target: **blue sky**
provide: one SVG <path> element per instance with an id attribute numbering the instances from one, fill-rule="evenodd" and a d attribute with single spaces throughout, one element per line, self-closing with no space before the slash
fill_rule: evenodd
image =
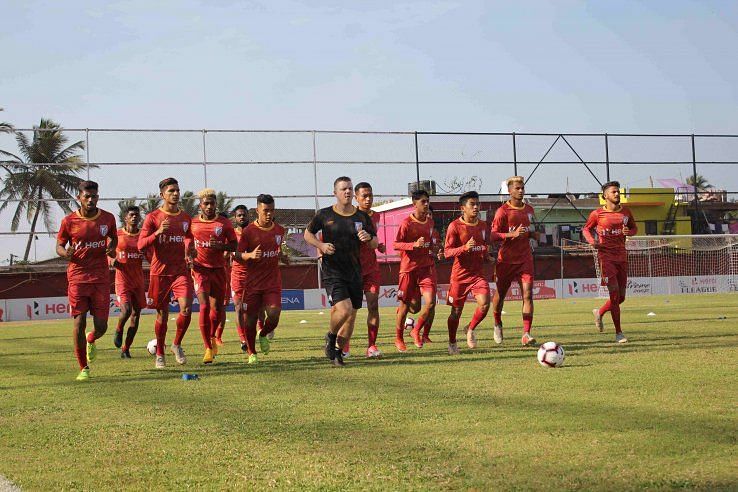
<path id="1" fill-rule="evenodd" d="M 518 2 L 460 1 L 413 2 L 185 1 L 55 2 L 5 1 L 1 7 L 6 28 L 0 32 L 2 71 L 0 78 L 0 119 L 28 128 L 46 116 L 70 128 L 272 129 L 569 132 L 738 133 L 738 56 L 738 3 L 726 1 L 561 1 Z M 687 141 L 612 148 L 612 159 L 689 158 Z M 406 144 L 379 142 L 335 143 L 335 154 L 368 160 L 381 148 L 392 158 L 411 159 Z M 539 186 L 566 183 L 581 192 L 596 188 L 581 168 L 551 169 L 539 173 Z M 645 186 L 649 177 L 677 177 L 690 172 L 684 165 L 619 176 L 630 186 Z M 126 161 L 130 143 L 102 146 L 95 140 L 92 159 Z M 413 175 L 372 176 L 352 167 L 351 176 L 372 179 L 395 194 Z M 475 143 L 422 142 L 423 149 L 467 155 L 479 151 Z M 138 139 L 142 160 L 181 144 L 146 136 Z M 131 190 L 102 176 L 107 196 L 142 195 L 152 190 L 137 181 Z M 738 156 L 738 141 L 706 149 L 701 141 L 699 155 L 726 160 Z M 725 166 L 703 173 L 732 190 L 738 190 L 738 173 Z M 523 142 L 520 159 L 538 160 L 551 141 Z M 227 168 L 212 173 L 215 186 L 235 193 Z M 600 144 L 580 143 L 586 161 L 602 159 Z M 310 175 L 307 171 L 282 180 L 293 194 Z M 494 192 L 507 170 L 485 175 L 485 191 Z M 262 144 L 261 153 L 289 154 L 279 142 Z M 221 148 L 245 155 L 248 143 L 223 143 Z M 496 145 L 509 151 L 508 142 L 480 145 L 494 158 Z M 431 177 L 442 180 L 454 171 L 427 168 Z M 550 157 L 571 160 L 573 155 L 558 146 Z M 196 172 L 185 187 L 197 190 L 202 184 Z M 326 169 L 320 180 L 329 183 L 337 169 Z M 276 191 L 251 179 L 259 188 L 243 192 Z M 0 148 L 14 148 L 8 137 L 0 137 Z M 483 173 L 466 169 L 459 174 Z"/>

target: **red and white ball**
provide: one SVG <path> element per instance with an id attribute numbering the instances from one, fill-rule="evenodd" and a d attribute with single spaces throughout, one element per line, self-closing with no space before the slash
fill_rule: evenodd
<path id="1" fill-rule="evenodd" d="M 560 367 L 564 364 L 565 354 L 563 347 L 553 341 L 549 341 L 540 346 L 537 355 L 538 360 L 541 365 L 548 368 Z"/>

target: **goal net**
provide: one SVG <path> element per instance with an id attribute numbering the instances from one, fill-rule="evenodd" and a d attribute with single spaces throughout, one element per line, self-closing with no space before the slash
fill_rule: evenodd
<path id="1" fill-rule="evenodd" d="M 634 236 L 627 239 L 626 248 L 628 255 L 628 295 L 686 294 L 738 292 L 738 235 L 703 235 Z M 563 240 L 562 249 L 577 254 L 591 254 L 597 278 L 601 278 L 601 269 L 597 250 L 585 243 Z M 606 287 L 600 287 L 598 294 L 603 297 L 607 297 Z"/>

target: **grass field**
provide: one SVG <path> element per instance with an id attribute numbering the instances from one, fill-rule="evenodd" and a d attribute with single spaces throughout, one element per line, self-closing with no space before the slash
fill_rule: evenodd
<path id="1" fill-rule="evenodd" d="M 624 330 L 632 342 L 616 347 L 608 315 L 605 335 L 595 331 L 590 314 L 598 300 L 539 301 L 533 331 L 540 341 L 556 340 L 567 349 L 565 367 L 545 370 L 535 360 L 535 350 L 519 347 L 519 302 L 506 305 L 506 343 L 498 347 L 492 342 L 490 320 L 483 322 L 479 348 L 451 358 L 446 354 L 446 306 L 440 307 L 431 337 L 436 343 L 400 354 L 393 350 L 389 309 L 385 309 L 380 339 L 384 360 L 364 360 L 365 313 L 361 311 L 348 367 L 332 368 L 320 353 L 328 312 L 286 312 L 269 355 L 261 358 L 259 366 L 247 366 L 230 323 L 226 344 L 215 365 L 203 367 L 196 318 L 184 342 L 190 361 L 183 369 L 169 356 L 167 370 L 157 372 L 144 346 L 153 335 L 152 318 L 145 317 L 130 361 L 120 360 L 109 334 L 99 342 L 98 360 L 92 365 L 94 380 L 75 383 L 76 365 L 72 352 L 71 321 L 0 324 L 0 472 L 24 489 L 356 489 L 603 489 L 738 489 L 738 348 L 738 295 L 630 298 L 623 307 Z M 199 373 L 200 381 L 182 381 L 183 371 Z"/>

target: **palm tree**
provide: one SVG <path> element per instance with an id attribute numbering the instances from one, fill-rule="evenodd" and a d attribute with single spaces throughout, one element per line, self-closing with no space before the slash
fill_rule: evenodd
<path id="1" fill-rule="evenodd" d="M 695 176 L 689 176 L 686 181 L 687 184 L 695 187 L 699 192 L 707 188 L 711 188 L 713 186 L 708 183 L 707 179 L 703 176 L 699 174 Z"/>
<path id="2" fill-rule="evenodd" d="M 179 204 L 180 208 L 192 217 L 196 216 L 199 212 L 199 208 L 198 204 L 197 197 L 193 192 L 189 190 L 184 192 L 181 196 Z"/>
<path id="3" fill-rule="evenodd" d="M 231 210 L 233 206 L 234 199 L 230 197 L 224 192 L 217 192 L 216 199 L 216 205 L 217 213 L 225 213 L 229 215 Z"/>
<path id="4" fill-rule="evenodd" d="M 84 141 L 78 141 L 70 145 L 59 124 L 47 119 L 41 119 L 39 126 L 35 126 L 31 142 L 24 133 L 16 132 L 16 142 L 22 157 L 0 149 L 0 157 L 8 159 L 0 162 L 7 173 L 0 194 L 0 198 L 5 200 L 0 207 L 0 213 L 7 207 L 11 200 L 17 200 L 18 204 L 11 220 L 11 231 L 17 231 L 21 218 L 24 213 L 31 226 L 23 261 L 27 261 L 40 215 L 48 232 L 52 227 L 52 211 L 51 202 L 55 200 L 65 213 L 71 213 L 78 186 L 82 179 L 78 174 L 86 167 L 82 157 L 78 152 L 84 150 Z"/>
<path id="5" fill-rule="evenodd" d="M 143 216 L 157 209 L 161 206 L 162 200 L 160 195 L 154 194 L 148 194 L 146 199 L 140 202 L 139 205 Z"/>
<path id="6" fill-rule="evenodd" d="M 4 122 L 0 122 L 0 133 L 10 133 L 14 131 L 14 127 L 10 123 Z M 4 111 L 4 109 L 0 107 L 0 112 Z"/>

